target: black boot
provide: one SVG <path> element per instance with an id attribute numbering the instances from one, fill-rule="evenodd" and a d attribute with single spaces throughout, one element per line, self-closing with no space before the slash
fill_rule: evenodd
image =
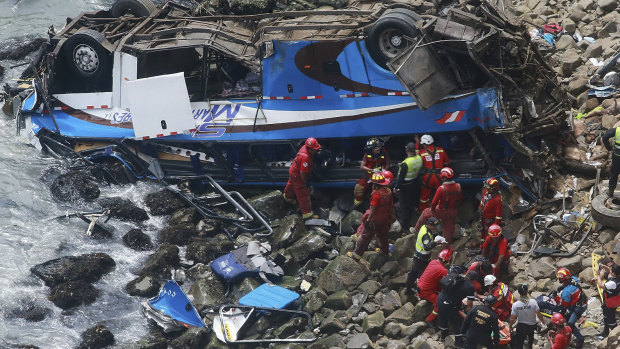
<path id="1" fill-rule="evenodd" d="M 608 336 L 609 334 L 610 329 L 609 328 L 607 325 L 605 325 L 603 331 L 598 334 L 598 336 L 604 338 Z"/>

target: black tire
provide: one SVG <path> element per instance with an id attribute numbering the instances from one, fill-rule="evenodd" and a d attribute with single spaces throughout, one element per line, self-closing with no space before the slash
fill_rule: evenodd
<path id="1" fill-rule="evenodd" d="M 73 34 L 63 45 L 62 53 L 69 70 L 76 77 L 86 78 L 90 80 L 97 79 L 104 79 L 109 78 L 111 74 L 112 62 L 111 52 L 105 46 L 109 45 L 104 35 L 94 30 L 86 29 Z"/>
<path id="2" fill-rule="evenodd" d="M 609 197 L 605 194 L 601 194 L 592 199 L 592 209 L 591 214 L 593 219 L 604 226 L 611 228 L 620 229 L 620 210 L 613 210 L 609 208 L 605 205 Z M 620 201 L 620 198 L 612 199 L 613 200 Z"/>
<path id="3" fill-rule="evenodd" d="M 373 24 L 366 39 L 366 45 L 370 55 L 377 64 L 385 68 L 387 62 L 405 50 L 406 47 L 411 43 L 401 37 L 404 36 L 415 38 L 420 34 L 413 24 L 421 18 L 414 12 L 407 9 L 398 8 L 387 12 Z"/>
<path id="4" fill-rule="evenodd" d="M 147 17 L 154 13 L 157 9 L 156 5 L 150 0 L 116 0 L 110 9 L 110 14 L 114 17 L 120 17 L 127 14 L 131 14 L 137 17 Z"/>

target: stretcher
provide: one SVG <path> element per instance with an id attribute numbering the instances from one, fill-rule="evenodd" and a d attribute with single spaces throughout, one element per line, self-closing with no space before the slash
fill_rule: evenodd
<path id="1" fill-rule="evenodd" d="M 599 273 L 599 260 L 603 258 L 604 256 L 592 252 L 592 268 L 595 280 L 598 277 Z M 604 303 L 603 292 L 603 291 L 601 287 L 597 284 L 596 286 L 602 303 L 603 301 Z M 602 281 L 605 282 L 605 280 Z"/>

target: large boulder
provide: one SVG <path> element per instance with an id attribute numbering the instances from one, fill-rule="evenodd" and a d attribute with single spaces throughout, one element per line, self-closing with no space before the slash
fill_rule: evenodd
<path id="1" fill-rule="evenodd" d="M 274 244 L 279 247 L 283 247 L 290 246 L 302 237 L 306 235 L 307 231 L 303 219 L 298 215 L 290 215 L 283 218 L 280 222 L 279 226 L 274 230 L 273 239 Z"/>
<path id="2" fill-rule="evenodd" d="M 80 280 L 78 281 L 70 281 L 59 284 L 52 288 L 51 292 L 48 298 L 51 301 L 60 308 L 65 309 L 73 308 L 81 305 L 85 305 L 93 303 L 99 295 L 99 291 L 90 284 L 84 281 Z"/>
<path id="3" fill-rule="evenodd" d="M 534 262 L 530 263 L 528 269 L 527 269 L 530 276 L 537 280 L 544 278 L 550 278 L 554 277 L 557 269 L 554 264 L 554 260 L 549 257 L 545 257 L 538 259 Z"/>
<path id="4" fill-rule="evenodd" d="M 359 333 L 352 336 L 347 343 L 347 344 L 346 348 L 351 349 L 362 349 L 369 348 L 373 347 L 373 344 L 368 335 L 369 334 L 363 333 Z"/>
<path id="5" fill-rule="evenodd" d="M 17 304 L 17 308 L 11 309 L 8 310 L 6 316 L 8 319 L 15 318 L 20 318 L 30 322 L 38 322 L 43 320 L 53 313 L 51 309 L 34 303 L 33 301 L 21 301 Z"/>
<path id="6" fill-rule="evenodd" d="M 110 256 L 104 253 L 94 253 L 77 256 L 67 256 L 48 261 L 37 265 L 31 268 L 31 272 L 42 280 L 49 287 L 53 287 L 64 282 L 81 280 L 90 283 L 97 281 L 104 275 L 112 271 L 116 264 Z"/>
<path id="7" fill-rule="evenodd" d="M 169 220 L 169 225 L 188 224 L 192 224 L 197 223 L 197 210 L 193 207 L 185 207 L 179 209 L 172 213 Z"/>
<path id="8" fill-rule="evenodd" d="M 413 317 L 415 308 L 412 303 L 408 302 L 398 309 L 396 310 L 387 317 L 387 321 L 394 321 L 401 324 L 408 325 L 414 324 Z"/>
<path id="9" fill-rule="evenodd" d="M 90 174 L 82 172 L 71 172 L 64 174 L 62 174 L 55 179 L 50 186 L 51 196 L 60 201 L 68 202 L 85 201 L 92 201 L 98 198 L 100 194 L 100 191 L 98 185 Z"/>
<path id="10" fill-rule="evenodd" d="M 352 298 L 350 294 L 345 290 L 341 290 L 332 294 L 326 299 L 325 303 L 325 307 L 332 309 L 339 310 L 343 310 L 349 308 L 352 304 Z"/>
<path id="11" fill-rule="evenodd" d="M 394 247 L 392 257 L 395 260 L 400 260 L 407 257 L 412 257 L 415 249 L 416 234 L 409 234 L 405 236 L 398 239 L 394 242 Z"/>
<path id="12" fill-rule="evenodd" d="M 571 75 L 575 69 L 583 63 L 581 55 L 576 49 L 570 49 L 565 51 L 563 55 L 562 55 L 560 68 L 563 76 L 567 77 Z"/>
<path id="13" fill-rule="evenodd" d="M 376 313 L 366 316 L 363 321 L 362 326 L 363 332 L 369 334 L 367 335 L 373 336 L 381 332 L 385 323 L 385 319 L 383 311 L 377 311 Z"/>
<path id="14" fill-rule="evenodd" d="M 326 293 L 319 287 L 314 287 L 308 292 L 302 296 L 302 302 L 304 311 L 311 313 L 313 313 L 320 309 L 324 304 L 328 297 Z"/>
<path id="15" fill-rule="evenodd" d="M 103 198 L 99 200 L 99 204 L 106 210 L 109 210 L 109 216 L 115 218 L 125 221 L 140 222 L 145 221 L 149 219 L 148 213 L 143 209 L 139 207 L 135 204 L 129 200 L 118 197 L 112 197 L 108 198 Z"/>
<path id="16" fill-rule="evenodd" d="M 165 189 L 161 191 L 148 194 L 145 199 L 145 203 L 149 209 L 151 214 L 156 216 L 167 215 L 174 213 L 175 211 L 179 209 L 187 206 L 186 202 L 181 199 L 178 195 L 168 190 Z"/>
<path id="17" fill-rule="evenodd" d="M 251 197 L 252 198 L 247 199 L 248 203 L 256 210 L 263 213 L 271 219 L 276 219 L 283 218 L 286 211 L 284 208 L 285 202 L 282 195 L 282 192 L 278 190 L 275 190 L 270 192 Z"/>
<path id="18" fill-rule="evenodd" d="M 295 242 L 293 245 L 286 249 L 286 251 L 297 263 L 302 264 L 313 254 L 321 251 L 325 249 L 326 245 L 325 241 L 321 235 L 311 232 L 310 232 Z"/>
<path id="19" fill-rule="evenodd" d="M 140 229 L 136 228 L 127 232 L 122 238 L 124 245 L 134 250 L 139 251 L 145 251 L 153 249 L 153 245 L 151 241 L 151 238 Z"/>
<path id="20" fill-rule="evenodd" d="M 148 273 L 159 277 L 166 278 L 170 277 L 172 269 L 178 267 L 180 263 L 179 250 L 177 246 L 165 243 L 163 243 L 158 247 L 157 251 L 149 256 L 144 264 L 140 274 Z"/>
<path id="21" fill-rule="evenodd" d="M 114 344 L 114 336 L 108 328 L 103 324 L 99 324 L 94 327 L 88 329 L 81 334 L 82 341 L 76 349 L 97 349 L 104 348 L 110 346 Z"/>
<path id="22" fill-rule="evenodd" d="M 351 258 L 344 256 L 339 256 L 330 262 L 328 266 L 320 273 L 316 284 L 329 294 L 333 293 L 346 288 L 354 288 L 363 282 L 367 278 L 371 271 L 364 265 L 355 261 Z"/>
<path id="23" fill-rule="evenodd" d="M 580 273 L 583 269 L 582 263 L 583 259 L 582 255 L 577 254 L 572 257 L 568 258 L 562 258 L 558 259 L 557 264 L 556 264 L 558 268 L 563 267 L 568 269 L 571 273 L 571 274 L 576 275 Z"/>
<path id="24" fill-rule="evenodd" d="M 361 223 L 363 214 L 357 210 L 353 210 L 343 218 L 341 224 L 341 229 L 343 230 L 340 232 L 344 235 L 350 235 L 357 231 L 357 229 Z"/>
<path id="25" fill-rule="evenodd" d="M 154 297 L 158 292 L 162 285 L 151 275 L 145 274 L 131 281 L 126 285 L 125 290 L 128 294 L 132 296 L 149 297 Z"/>
<path id="26" fill-rule="evenodd" d="M 187 245 L 191 238 L 197 235 L 197 231 L 195 226 L 189 222 L 180 224 L 168 227 L 160 231 L 159 236 L 159 241 L 162 242 L 183 246 Z"/>
<path id="27" fill-rule="evenodd" d="M 20 60 L 30 53 L 35 51 L 39 49 L 43 43 L 47 42 L 47 39 L 39 37 L 28 35 L 29 36 L 16 37 L 5 41 L 4 40 L 0 49 L 0 61 L 7 60 Z"/>

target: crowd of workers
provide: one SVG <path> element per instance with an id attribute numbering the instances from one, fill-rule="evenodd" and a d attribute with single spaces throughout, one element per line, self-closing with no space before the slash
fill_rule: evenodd
<path id="1" fill-rule="evenodd" d="M 389 170 L 390 158 L 381 140 L 372 137 L 368 142 L 360 167 L 363 172 L 354 189 L 354 204 L 359 207 L 365 199 L 367 189 L 371 186 L 370 203 L 354 236 L 355 248 L 347 255 L 359 261 L 372 240 L 376 239 L 376 252 L 389 256 L 388 232 L 398 217 L 402 229 L 415 235 L 412 267 L 408 274 L 404 292 L 430 302 L 434 308 L 425 320 L 430 326 L 439 329 L 441 338 L 445 339 L 452 331 L 455 335 L 455 344 L 460 347 L 471 348 L 481 345 L 492 348 L 499 344 L 502 330 L 510 330 L 512 348 L 532 347 L 538 318 L 542 325 L 543 317 L 537 301 L 530 298 L 527 285 L 517 286 L 517 300 L 507 284 L 500 280 L 505 277 L 510 260 L 510 249 L 508 241 L 502 232 L 502 199 L 497 178 L 489 178 L 484 183 L 479 206 L 479 241 L 473 236 L 471 247 L 480 247 L 480 256 L 464 268 L 453 264 L 453 238 L 458 209 L 463 197 L 461 186 L 454 181 L 455 173 L 449 166 L 449 157 L 443 148 L 435 144 L 432 135 L 424 135 L 405 145 L 406 158 L 399 166 L 396 180 Z M 565 349 L 574 336 L 576 349 L 583 346 L 584 338 L 576 325 L 586 310 L 587 300 L 578 280 L 567 268 L 558 268 L 556 275 L 561 286 L 551 294 L 551 299 L 558 311 L 547 315 L 551 320 L 547 330 L 547 336 L 551 349 Z M 288 170 L 290 177 L 282 196 L 290 203 L 298 202 L 304 219 L 313 217 L 307 180 L 312 172 L 312 156 L 321 147 L 315 138 L 308 138 Z M 604 291 L 603 311 L 604 317 L 604 329 L 599 335 L 605 338 L 616 325 L 615 312 L 620 303 L 620 265 L 601 263 L 601 271 L 595 283 Z M 432 251 L 437 246 L 441 247 L 436 259 L 431 259 Z M 480 306 L 473 306 L 475 299 L 481 302 Z M 419 217 L 413 226 L 413 219 L 418 213 Z"/>

